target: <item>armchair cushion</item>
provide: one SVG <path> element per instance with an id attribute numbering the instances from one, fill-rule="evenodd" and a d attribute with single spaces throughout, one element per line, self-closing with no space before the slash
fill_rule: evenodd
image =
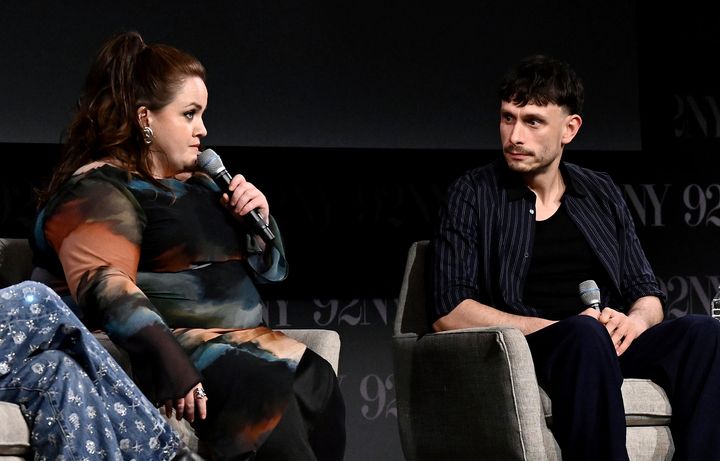
<path id="1" fill-rule="evenodd" d="M 625 404 L 626 422 L 627 426 L 646 426 L 669 425 L 672 413 L 671 407 L 665 391 L 658 385 L 650 380 L 644 379 L 636 379 L 626 378 L 623 383 L 621 390 Z"/>
<path id="2" fill-rule="evenodd" d="M 669 401 L 663 389 L 651 380 L 626 378 L 623 383 L 621 390 L 625 407 L 626 423 L 628 427 L 641 426 L 669 425 L 672 413 Z M 552 417 L 551 400 L 541 387 L 540 392 L 544 414 L 548 425 L 552 426 Z"/>
<path id="3" fill-rule="evenodd" d="M 0 456 L 14 455 L 21 456 L 25 454 L 29 449 L 29 431 L 27 426 L 18 406 L 12 403 L 0 401 Z"/>

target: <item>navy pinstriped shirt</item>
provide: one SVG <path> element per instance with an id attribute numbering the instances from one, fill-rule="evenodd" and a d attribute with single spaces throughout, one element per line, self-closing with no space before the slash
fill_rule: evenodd
<path id="1" fill-rule="evenodd" d="M 523 305 L 522 295 L 532 253 L 535 224 L 535 195 L 522 181 L 521 177 L 510 170 L 502 158 L 490 164 L 470 170 L 449 187 L 446 204 L 441 210 L 438 231 L 435 240 L 435 308 L 437 317 L 444 316 L 465 299 L 472 299 L 506 312 L 529 316 L 539 316 L 535 309 Z M 661 291 L 637 237 L 633 221 L 620 190 L 606 173 L 595 172 L 570 163 L 561 162 L 560 168 L 567 187 L 563 199 L 568 215 L 584 236 L 607 273 L 614 288 L 602 294 L 602 305 L 627 310 L 636 299 L 645 296 L 658 296 L 664 304 L 665 296 Z"/>

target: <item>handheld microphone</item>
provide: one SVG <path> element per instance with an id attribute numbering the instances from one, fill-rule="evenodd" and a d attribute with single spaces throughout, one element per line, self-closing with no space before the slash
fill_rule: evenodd
<path id="1" fill-rule="evenodd" d="M 198 155 L 198 166 L 207 174 L 211 177 L 221 190 L 227 193 L 230 197 L 232 193 L 228 188 L 231 181 L 232 177 L 228 172 L 222 162 L 219 155 L 213 149 L 206 149 Z M 244 216 L 246 224 L 248 224 L 252 231 L 261 237 L 267 244 L 271 243 L 276 238 L 272 231 L 266 223 L 258 209 L 253 209 Z"/>
<path id="2" fill-rule="evenodd" d="M 587 280 L 580 283 L 578 288 L 580 297 L 585 306 L 591 307 L 599 311 L 601 310 L 600 307 L 601 297 L 599 288 L 597 284 L 594 280 Z"/>

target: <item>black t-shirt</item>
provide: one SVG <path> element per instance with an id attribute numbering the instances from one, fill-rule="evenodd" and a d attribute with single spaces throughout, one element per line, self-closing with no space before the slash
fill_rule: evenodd
<path id="1" fill-rule="evenodd" d="M 608 285 L 608 276 L 583 235 L 567 214 L 565 207 L 562 203 L 558 210 L 548 219 L 536 222 L 533 253 L 524 289 L 523 304 L 538 309 L 540 317 L 557 320 L 579 313 L 586 308 L 580 299 L 577 288 L 581 282 L 591 279 L 597 282 L 601 290 Z"/>

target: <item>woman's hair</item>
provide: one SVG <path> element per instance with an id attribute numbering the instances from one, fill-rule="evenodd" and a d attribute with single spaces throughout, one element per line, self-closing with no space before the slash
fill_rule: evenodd
<path id="1" fill-rule="evenodd" d="M 195 76 L 206 79 L 205 69 L 195 57 L 171 46 L 160 44 L 146 44 L 139 33 L 130 31 L 116 35 L 103 45 L 89 71 L 79 101 L 75 116 L 68 128 L 59 164 L 54 172 L 47 189 L 39 194 L 41 205 L 47 201 L 72 175 L 79 167 L 96 160 L 107 157 L 115 158 L 128 169 L 161 186 L 152 176 L 152 164 L 137 113 L 138 108 L 145 106 L 151 110 L 159 110 L 171 102 L 186 79 Z"/>

